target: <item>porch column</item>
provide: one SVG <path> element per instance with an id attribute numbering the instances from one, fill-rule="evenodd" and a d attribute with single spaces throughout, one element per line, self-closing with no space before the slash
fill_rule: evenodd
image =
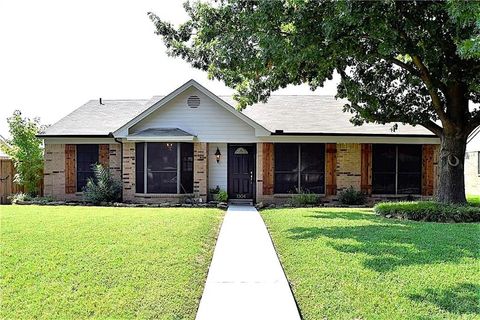
<path id="1" fill-rule="evenodd" d="M 194 142 L 194 172 L 193 176 L 194 184 L 193 189 L 195 198 L 205 202 L 207 201 L 208 187 L 208 144 L 203 142 Z"/>
<path id="2" fill-rule="evenodd" d="M 135 143 L 129 142 L 125 142 L 123 145 L 123 160 L 122 158 L 123 166 L 123 174 L 122 178 L 123 186 L 123 201 L 134 201 L 135 189 L 136 189 L 135 184 Z"/>

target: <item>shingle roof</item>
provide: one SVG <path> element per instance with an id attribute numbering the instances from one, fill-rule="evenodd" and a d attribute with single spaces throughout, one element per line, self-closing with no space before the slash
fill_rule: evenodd
<path id="1" fill-rule="evenodd" d="M 354 126 L 350 121 L 352 114 L 343 112 L 342 107 L 346 104 L 346 100 L 335 99 L 333 96 L 311 95 L 278 95 L 270 97 L 267 103 L 260 103 L 249 106 L 242 112 L 246 115 L 266 128 L 271 131 L 282 130 L 286 133 L 301 134 L 299 133 L 318 134 L 365 134 L 398 135 L 433 135 L 430 131 L 420 126 L 412 127 L 414 126 L 399 124 L 398 130 L 391 132 L 392 124 L 383 125 L 379 124 L 365 124 L 361 126 Z M 232 98 L 228 97 L 221 97 L 230 104 L 235 104 Z"/>
<path id="2" fill-rule="evenodd" d="M 420 126 L 415 127 L 400 124 L 398 130 L 394 132 L 391 131 L 392 125 L 366 124 L 362 126 L 355 126 L 349 121 L 352 115 L 342 111 L 342 106 L 346 104 L 344 100 L 337 100 L 332 96 L 306 95 L 279 95 L 270 97 L 267 103 L 261 103 L 250 106 L 243 110 L 244 114 L 259 124 L 272 132 L 282 130 L 286 133 L 298 134 L 302 133 L 313 134 L 365 134 L 400 135 L 433 135 L 430 131 Z M 118 129 L 146 109 L 163 98 L 163 96 L 155 96 L 150 99 L 128 100 L 104 100 L 101 106 L 98 100 L 92 100 L 83 105 L 47 129 L 42 136 L 88 136 L 101 135 L 105 136 Z M 219 96 L 222 99 L 235 107 L 236 103 L 231 96 Z"/>
<path id="3" fill-rule="evenodd" d="M 91 100 L 54 124 L 46 129 L 42 135 L 51 135 L 55 136 L 70 135 L 107 135 L 114 131 L 140 113 L 149 106 L 147 99 L 141 99 L 137 100 L 103 100 L 101 106 L 98 100 Z"/>

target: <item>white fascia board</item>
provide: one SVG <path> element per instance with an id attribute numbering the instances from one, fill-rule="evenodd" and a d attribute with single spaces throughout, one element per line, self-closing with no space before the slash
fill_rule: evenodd
<path id="1" fill-rule="evenodd" d="M 278 135 L 274 135 L 269 137 L 258 137 L 261 142 L 293 143 L 363 143 L 396 144 L 440 144 L 440 139 L 437 137 L 406 137 L 398 136 L 400 137 L 392 136 L 382 137 L 376 136 L 330 136 L 326 135 L 318 136 L 300 136 Z"/>
<path id="2" fill-rule="evenodd" d="M 149 137 L 134 137 L 136 136 L 131 137 L 127 136 L 125 141 L 140 142 L 189 142 L 194 141 L 195 137 L 193 136 L 169 136 L 157 137 L 153 136 Z"/>
<path id="3" fill-rule="evenodd" d="M 78 137 L 74 137 L 70 138 L 66 137 L 55 137 L 47 138 L 49 137 L 46 137 L 42 138 L 45 144 L 114 144 L 119 143 L 113 138 L 92 138 L 84 137 L 86 138 Z"/>

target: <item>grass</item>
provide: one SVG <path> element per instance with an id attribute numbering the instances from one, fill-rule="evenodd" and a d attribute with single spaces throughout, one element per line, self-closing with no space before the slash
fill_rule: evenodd
<path id="1" fill-rule="evenodd" d="M 478 206 L 480 207 L 480 195 L 467 195 L 467 200 L 471 205 Z"/>
<path id="2" fill-rule="evenodd" d="M 151 318 L 160 319 L 193 319 L 201 296 L 217 233 L 223 214 L 218 209 L 194 209 L 190 208 L 160 209 L 132 208 L 64 207 L 14 206 L 1 206 L 1 285 L 2 295 L 0 313 L 0 319 L 31 319 L 35 318 L 52 319 L 78 319 L 83 318 L 112 319 Z"/>
<path id="3" fill-rule="evenodd" d="M 307 208 L 303 209 L 275 209 L 262 211 L 262 215 L 268 227 L 297 300 L 304 319 L 480 319 L 480 263 L 479 246 L 480 224 L 446 224 L 402 221 L 387 219 L 374 215 L 370 209 Z"/>

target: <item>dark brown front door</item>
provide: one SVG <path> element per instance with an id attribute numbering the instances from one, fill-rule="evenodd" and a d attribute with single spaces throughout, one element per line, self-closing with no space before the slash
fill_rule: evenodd
<path id="1" fill-rule="evenodd" d="M 255 169 L 255 145 L 228 145 L 228 190 L 229 198 L 233 200 L 236 199 L 253 199 L 254 193 Z"/>

